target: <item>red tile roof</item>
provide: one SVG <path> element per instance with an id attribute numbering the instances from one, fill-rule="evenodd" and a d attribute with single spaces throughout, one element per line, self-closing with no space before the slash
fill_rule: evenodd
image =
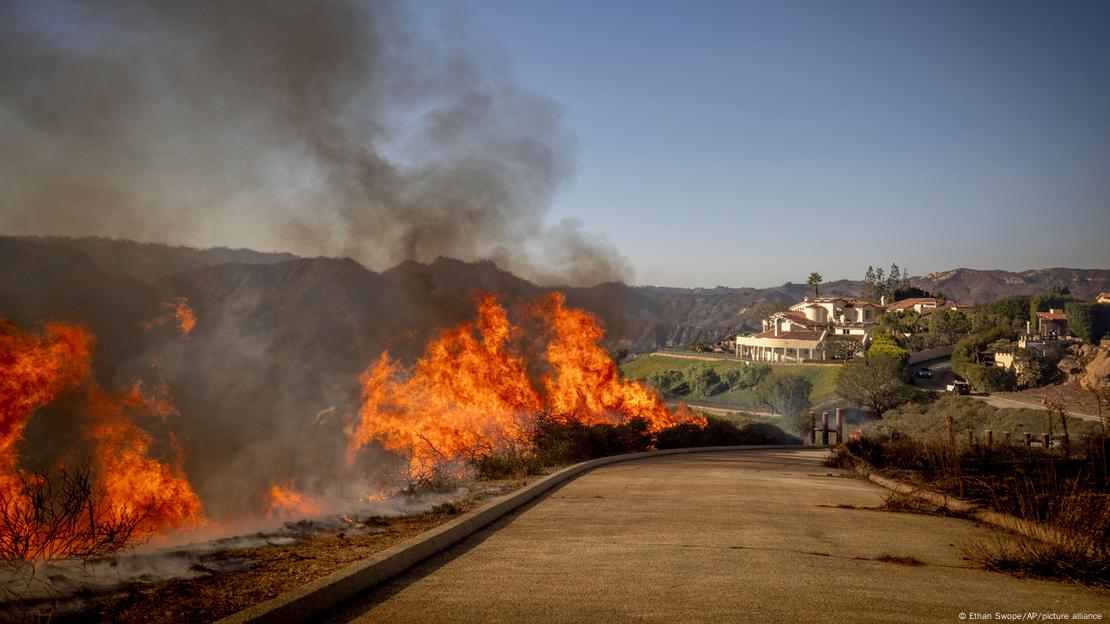
<path id="1" fill-rule="evenodd" d="M 804 313 L 796 311 L 786 311 L 781 313 L 784 317 L 789 319 L 792 324 L 797 324 L 806 327 L 817 327 L 824 324 L 816 321 L 812 321 L 807 318 Z"/>
<path id="2" fill-rule="evenodd" d="M 1067 320 L 1067 315 L 1063 312 L 1037 312 L 1036 315 L 1039 318 L 1052 321 L 1059 320 Z"/>

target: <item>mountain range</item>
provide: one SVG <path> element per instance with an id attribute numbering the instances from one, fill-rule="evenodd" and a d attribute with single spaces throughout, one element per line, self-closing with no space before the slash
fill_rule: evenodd
<path id="1" fill-rule="evenodd" d="M 163 301 L 184 295 L 202 317 L 237 315 L 249 331 L 266 330 L 273 345 L 291 346 L 290 336 L 338 334 L 348 330 L 365 347 L 353 350 L 375 352 L 387 346 L 412 356 L 433 331 L 468 318 L 473 312 L 473 296 L 480 291 L 494 292 L 513 301 L 530 301 L 548 290 L 483 261 L 470 263 L 442 257 L 425 264 L 409 260 L 383 272 L 374 272 L 347 258 L 304 258 L 288 254 L 224 248 L 198 249 L 102 238 L 0 237 L 0 314 L 24 323 L 43 318 L 71 318 L 107 329 L 139 322 Z M 759 327 L 752 308 L 764 300 L 789 304 L 813 293 L 809 284 L 791 283 L 765 288 L 677 288 L 604 283 L 589 287 L 559 287 L 571 305 L 593 311 L 605 323 L 608 344 L 638 350 L 677 346 L 721 338 L 735 331 Z M 1110 289 L 1110 269 L 1049 268 L 1017 272 L 961 268 L 910 278 L 911 285 L 972 305 L 1011 295 L 1041 293 L 1055 286 L 1066 287 L 1076 296 L 1091 297 Z M 863 281 L 839 280 L 821 284 L 821 295 L 859 296 Z"/>

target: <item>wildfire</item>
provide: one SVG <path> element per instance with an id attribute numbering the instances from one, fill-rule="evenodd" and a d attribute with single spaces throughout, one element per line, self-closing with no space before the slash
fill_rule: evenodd
<path id="1" fill-rule="evenodd" d="M 295 517 L 300 518 L 316 516 L 322 514 L 323 508 L 315 499 L 303 494 L 289 485 L 272 484 L 269 491 L 269 508 L 266 516 L 273 518 L 290 518 Z"/>
<path id="2" fill-rule="evenodd" d="M 623 379 L 616 364 L 598 342 L 605 336 L 594 315 L 584 311 L 565 307 L 565 296 L 556 292 L 547 296 L 536 306 L 554 335 L 546 350 L 546 356 L 555 373 L 544 377 L 548 405 L 553 415 L 565 421 L 577 421 L 588 425 L 622 421 L 632 417 L 640 417 L 647 421 L 650 429 L 654 431 L 695 419 L 690 413 L 671 414 L 655 392 L 640 384 Z"/>
<path id="3" fill-rule="evenodd" d="M 178 297 L 173 301 L 161 303 L 161 307 L 165 310 L 164 314 L 142 323 L 143 330 L 148 332 L 171 322 L 175 322 L 182 340 L 188 340 L 197 323 L 196 317 L 185 297 Z"/>
<path id="4" fill-rule="evenodd" d="M 655 393 L 636 382 L 622 379 L 616 365 L 598 343 L 604 334 L 594 315 L 564 306 L 564 295 L 554 292 L 529 309 L 530 314 L 540 319 L 551 336 L 545 352 L 550 372 L 542 377 L 542 393 L 528 376 L 526 359 L 510 344 L 519 332 L 495 297 L 488 295 L 479 298 L 477 320 L 446 331 L 430 343 L 408 376 L 386 352 L 362 374 L 363 400 L 358 423 L 347 449 L 352 453 L 376 440 L 386 449 L 408 453 L 413 473 L 422 474 L 430 468 L 501 445 L 524 441 L 528 425 L 542 412 L 563 421 L 590 424 L 621 422 L 636 417 L 645 419 L 653 431 L 675 424 L 699 420 L 685 411 L 677 415 L 670 413 Z"/>
<path id="5" fill-rule="evenodd" d="M 522 417 L 542 408 L 543 402 L 527 377 L 524 359 L 507 349 L 512 329 L 505 311 L 492 296 L 485 296 L 478 301 L 478 319 L 445 332 L 430 344 L 407 382 L 395 381 L 401 370 L 386 352 L 362 374 L 363 398 L 359 424 L 349 445 L 351 452 L 377 439 L 386 449 L 411 453 L 411 467 L 420 471 L 443 461 L 461 457 L 477 448 L 485 448 L 511 440 L 523 439 Z"/>
<path id="6" fill-rule="evenodd" d="M 166 397 L 148 396 L 142 393 L 141 384 L 135 384 L 128 392 L 117 396 L 93 386 L 88 391 L 87 416 L 91 423 L 86 433 L 93 441 L 94 468 L 105 495 L 102 513 L 139 519 L 139 531 L 154 532 L 197 525 L 202 519 L 201 503 L 181 470 L 179 454 L 174 466 L 150 457 L 151 436 L 135 424 L 135 417 L 156 416 L 164 419 L 176 410 Z M 171 439 L 172 451 L 177 451 Z"/>
<path id="7" fill-rule="evenodd" d="M 51 323 L 44 328 L 41 336 L 21 332 L 15 325 L 0 317 L 0 395 L 0 485 L 6 483 L 18 459 L 15 448 L 34 409 L 49 403 L 61 392 L 76 387 L 88 376 L 93 342 L 92 336 L 83 327 L 62 323 Z"/>
<path id="8" fill-rule="evenodd" d="M 48 404 L 64 391 L 84 386 L 87 390 L 79 421 L 84 437 L 90 443 L 95 484 L 96 516 L 89 520 L 94 526 L 113 519 L 127 518 L 141 535 L 195 524 L 202 519 L 200 502 L 180 470 L 150 456 L 152 437 L 135 423 L 136 417 L 153 416 L 164 419 L 176 411 L 164 390 L 155 395 L 144 394 L 138 383 L 119 396 L 105 391 L 89 378 L 93 336 L 81 326 L 59 323 L 48 324 L 40 335 L 23 332 L 10 322 L 0 318 L 0 494 L 2 516 L 8 520 L 34 518 L 34 505 L 20 484 L 40 480 L 20 470 L 17 446 L 27 423 L 36 409 Z M 35 526 L 28 526 L 22 540 L 53 539 Z M 49 542 L 28 547 L 30 553 L 52 552 Z"/>

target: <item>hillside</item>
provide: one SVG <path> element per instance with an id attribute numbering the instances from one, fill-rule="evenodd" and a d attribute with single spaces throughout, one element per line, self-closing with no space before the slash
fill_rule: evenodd
<path id="1" fill-rule="evenodd" d="M 177 435 L 190 442 L 186 467 L 202 498 L 230 508 L 212 510 L 217 516 L 250 502 L 223 490 L 228 473 L 258 489 L 282 476 L 258 472 L 273 455 L 284 457 L 289 474 L 328 474 L 327 467 L 345 461 L 343 427 L 359 408 L 359 374 L 386 349 L 403 362 L 411 362 L 435 332 L 473 317 L 475 293 L 498 292 L 515 316 L 547 290 L 486 262 L 468 263 L 442 257 L 428 264 L 406 262 L 379 274 L 350 259 L 310 258 L 227 249 L 202 250 L 101 239 L 0 237 L 0 315 L 28 328 L 50 318 L 86 324 L 97 337 L 95 375 L 104 385 L 117 388 L 139 378 L 169 384 L 182 415 L 175 426 Z M 722 337 L 758 320 L 750 317 L 751 308 L 763 300 L 796 301 L 811 291 L 805 284 L 787 284 L 773 288 L 680 289 L 607 283 L 585 288 L 564 288 L 569 304 L 595 312 L 607 329 L 606 345 L 640 351 Z M 1007 294 L 1033 292 L 1054 283 L 1066 284 L 1079 296 L 1110 289 L 1110 271 L 1059 269 L 1013 273 L 962 269 L 916 280 L 972 303 Z M 65 410 L 48 411 L 27 430 L 28 443 L 26 460 L 48 465 L 55 438 L 69 423 Z M 171 325 L 143 331 L 143 323 L 165 312 L 165 304 L 185 296 L 198 321 L 186 342 Z M 823 293 L 855 295 L 860 283 L 844 281 L 823 285 Z M 309 452 L 295 451 L 295 441 L 308 434 L 325 438 Z"/>
<path id="2" fill-rule="evenodd" d="M 0 273 L 0 312 L 20 321 L 50 316 L 80 317 L 87 312 L 100 322 L 130 322 L 150 311 L 151 302 L 184 295 L 196 304 L 272 319 L 266 331 L 292 331 L 308 322 L 327 322 L 331 332 L 354 331 L 373 353 L 387 342 L 407 355 L 414 354 L 431 332 L 469 317 L 475 292 L 496 292 L 517 303 L 535 299 L 545 289 L 486 262 L 468 263 L 441 257 L 427 264 L 409 261 L 377 274 L 348 259 L 302 258 L 288 254 L 217 248 L 204 250 L 99 238 L 0 237 L 0 257 L 8 261 Z M 639 350 L 718 339 L 734 332 L 757 328 L 760 319 L 750 311 L 762 301 L 794 302 L 811 293 L 811 286 L 795 282 L 767 288 L 675 288 L 604 283 L 589 287 L 562 288 L 571 305 L 591 310 L 605 322 L 609 344 Z M 966 303 L 978 303 L 1016 294 L 1032 294 L 1065 285 L 1077 296 L 1088 297 L 1110 289 L 1110 270 L 1057 268 L 1016 272 L 963 268 L 911 278 L 912 284 Z M 841 280 L 822 284 L 822 294 L 856 296 L 863 286 L 861 281 Z"/>

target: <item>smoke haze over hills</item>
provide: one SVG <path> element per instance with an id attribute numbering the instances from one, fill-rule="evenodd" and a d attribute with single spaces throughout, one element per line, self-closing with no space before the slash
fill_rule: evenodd
<path id="1" fill-rule="evenodd" d="M 160 3 L 128 1 L 88 2 L 6 2 L 0 10 L 0 157 L 8 164 L 0 174 L 0 230 L 14 234 L 100 235 L 200 246 L 221 245 L 290 250 L 303 255 L 349 256 L 379 271 L 407 259 L 426 262 L 443 255 L 469 260 L 489 259 L 539 283 L 589 284 L 628 277 L 629 266 L 610 244 L 572 220 L 548 224 L 552 197 L 574 170 L 574 141 L 554 103 L 520 88 L 494 62 L 473 51 L 463 32 L 422 34 L 395 3 L 261 1 Z"/>

